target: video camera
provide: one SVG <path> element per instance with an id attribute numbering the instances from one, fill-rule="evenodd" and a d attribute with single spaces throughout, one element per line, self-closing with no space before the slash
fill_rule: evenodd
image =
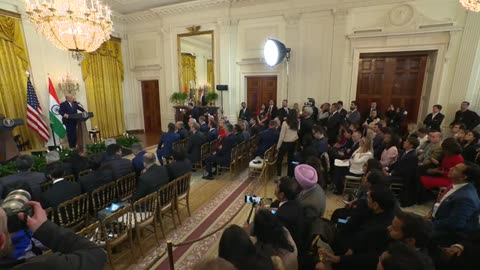
<path id="1" fill-rule="evenodd" d="M 29 216 L 33 216 L 33 210 L 32 206 L 24 204 L 32 199 L 30 193 L 22 189 L 18 189 L 9 193 L 1 204 L 0 207 L 5 211 L 7 218 L 7 222 L 8 232 L 13 233 L 27 228 L 26 221 L 18 218 L 18 213 L 25 213 L 25 219 Z"/>
<path id="2" fill-rule="evenodd" d="M 315 106 L 315 99 L 311 98 L 309 98 L 308 97 L 307 102 L 304 103 L 304 106 L 308 106 L 312 107 Z"/>

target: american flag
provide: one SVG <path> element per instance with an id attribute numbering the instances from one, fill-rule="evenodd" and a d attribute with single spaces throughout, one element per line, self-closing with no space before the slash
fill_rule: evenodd
<path id="1" fill-rule="evenodd" d="M 42 109 L 39 102 L 33 86 L 29 77 L 27 80 L 27 126 L 37 133 L 43 141 L 47 142 L 49 139 L 49 133 L 48 128 L 45 122 L 41 116 L 43 114 Z"/>

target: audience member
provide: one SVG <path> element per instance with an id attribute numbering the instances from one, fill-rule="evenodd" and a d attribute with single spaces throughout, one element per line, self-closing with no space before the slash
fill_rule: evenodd
<path id="1" fill-rule="evenodd" d="M 378 260 L 377 270 L 426 270 L 429 268 L 425 268 L 425 264 L 419 256 L 417 252 L 413 249 L 402 243 L 398 242 L 395 242 L 390 245 L 386 251 L 382 253 Z"/>
<path id="2" fill-rule="evenodd" d="M 159 190 L 163 186 L 169 183 L 169 175 L 168 171 L 166 167 L 157 165 L 155 155 L 152 153 L 147 152 L 143 157 L 144 167 L 145 165 L 145 171 L 138 179 L 135 191 L 134 200 L 138 200 L 146 196 Z"/>
<path id="3" fill-rule="evenodd" d="M 175 124 L 176 133 L 180 136 L 181 141 L 182 140 L 185 139 L 189 137 L 189 133 L 187 129 L 185 128 L 185 124 L 183 122 L 179 121 Z M 162 136 L 163 138 L 163 135 Z"/>
<path id="4" fill-rule="evenodd" d="M 201 149 L 202 145 L 206 142 L 206 138 L 204 134 L 203 133 L 199 131 L 200 126 L 198 123 L 194 123 L 192 126 L 191 130 L 192 134 L 187 143 L 187 157 L 192 163 L 196 163 L 201 161 Z"/>
<path id="5" fill-rule="evenodd" d="M 252 137 L 257 135 L 259 133 L 260 129 L 260 127 L 256 118 L 252 117 L 250 120 L 249 125 L 250 123 L 250 134 Z"/>
<path id="6" fill-rule="evenodd" d="M 342 117 L 342 120 L 344 120 L 348 112 L 343 108 L 343 101 L 339 101 L 335 104 L 337 104 L 337 109 L 339 113 Z"/>
<path id="7" fill-rule="evenodd" d="M 321 105 L 319 112 L 318 120 L 319 122 L 322 126 L 326 126 L 328 118 L 329 118 L 330 114 L 330 107 L 331 107 L 330 103 L 325 103 Z M 316 118 L 315 120 L 317 120 Z"/>
<path id="8" fill-rule="evenodd" d="M 61 161 L 60 157 L 60 153 L 57 151 L 48 151 L 45 157 L 46 163 L 47 165 L 55 162 L 59 162 L 59 161 L 63 163 L 64 174 L 65 175 L 72 175 L 73 173 L 72 168 L 72 164 L 70 163 L 64 163 Z"/>
<path id="9" fill-rule="evenodd" d="M 437 131 L 431 131 L 428 135 L 428 142 L 424 146 L 424 147 L 419 149 L 419 166 L 423 167 L 423 170 L 434 167 L 434 166 L 439 164 L 442 156 L 442 145 L 441 147 L 442 136 L 441 132 Z"/>
<path id="10" fill-rule="evenodd" d="M 465 143 L 463 147 L 462 155 L 465 161 L 475 162 L 478 152 L 479 147 L 478 142 L 480 138 L 480 134 L 476 131 L 468 131 L 465 136 Z"/>
<path id="11" fill-rule="evenodd" d="M 279 110 L 278 108 L 278 114 L 277 116 L 281 122 L 285 122 L 283 121 L 287 120 L 288 114 L 289 116 L 288 100 L 284 99 L 282 102 L 282 106 Z"/>
<path id="12" fill-rule="evenodd" d="M 428 140 L 428 133 L 429 133 L 427 129 L 422 127 L 418 129 L 416 134 L 419 141 L 419 146 L 416 148 L 422 148 Z"/>
<path id="13" fill-rule="evenodd" d="M 343 122 L 346 116 L 341 113 L 339 108 L 337 104 L 332 104 L 331 109 L 331 113 L 327 121 L 327 129 L 328 141 L 330 144 L 334 144 L 337 140 L 337 138 L 339 134 L 340 127 Z"/>
<path id="14" fill-rule="evenodd" d="M 192 162 L 188 159 L 186 158 L 186 154 L 184 149 L 178 149 L 180 150 L 173 151 L 173 157 L 175 161 L 171 163 L 167 166 L 169 174 L 169 180 L 172 181 L 178 178 L 179 177 L 191 172 L 192 170 Z"/>
<path id="15" fill-rule="evenodd" d="M 36 172 L 31 171 L 34 161 L 32 156 L 28 155 L 19 155 L 15 160 L 15 164 L 18 172 L 14 174 L 5 176 L 0 178 L 0 195 L 2 200 L 6 195 L 17 187 L 27 184 L 30 187 L 32 200 L 39 201 L 41 193 L 42 192 L 40 187 L 42 183 L 46 182 L 46 178 L 44 173 Z"/>
<path id="16" fill-rule="evenodd" d="M 246 141 L 250 140 L 250 139 L 252 136 L 250 132 L 249 126 L 247 121 L 243 121 L 239 123 L 239 124 L 241 128 L 241 133 L 243 137 L 243 140 Z"/>
<path id="17" fill-rule="evenodd" d="M 317 171 L 312 167 L 305 164 L 301 164 L 296 166 L 294 170 L 295 174 L 295 178 L 301 188 L 301 192 L 298 194 L 297 199 L 301 205 L 304 210 L 305 219 L 306 225 L 310 224 L 316 219 L 322 217 L 325 211 L 326 207 L 326 198 L 324 190 L 318 184 L 318 178 Z"/>
<path id="18" fill-rule="evenodd" d="M 455 137 L 454 137 L 459 144 L 462 145 L 464 144 L 465 136 L 467 131 L 465 126 L 463 125 L 461 125 L 458 130 Z"/>
<path id="19" fill-rule="evenodd" d="M 328 139 L 324 136 L 325 132 L 324 128 L 318 125 L 315 125 L 313 129 L 313 134 L 314 138 L 313 142 L 309 145 L 303 148 L 302 158 L 301 162 L 302 162 L 307 159 L 309 158 L 307 157 L 313 156 L 319 158 L 323 155 L 321 154 L 327 153 L 329 148 L 328 141 Z"/>
<path id="20" fill-rule="evenodd" d="M 103 162 L 102 166 L 110 166 L 113 172 L 113 176 L 114 180 L 133 172 L 133 167 L 131 161 L 122 157 L 122 149 L 120 145 L 116 144 L 112 144 L 107 147 L 107 160 Z"/>
<path id="21" fill-rule="evenodd" d="M 315 99 L 311 98 L 308 98 L 308 104 L 309 102 L 311 109 L 312 107 L 312 113 L 311 117 L 313 118 L 314 122 L 316 122 L 319 116 L 319 109 L 314 105 L 316 104 Z"/>
<path id="22" fill-rule="evenodd" d="M 113 181 L 113 172 L 110 166 L 101 166 L 101 161 L 99 157 L 96 161 L 95 158 L 92 162 L 92 172 L 89 173 L 80 177 L 78 181 L 81 187 L 83 193 L 89 193 L 100 187 L 109 183 Z"/>
<path id="23" fill-rule="evenodd" d="M 277 124 L 275 121 L 271 120 L 269 123 L 269 127 L 268 129 L 263 131 L 258 134 L 259 140 L 258 145 L 258 149 L 256 155 L 257 156 L 259 156 L 263 158 L 264 154 L 266 151 L 277 143 L 279 139 L 279 133 L 277 129 Z"/>
<path id="24" fill-rule="evenodd" d="M 269 120 L 272 120 L 276 118 L 278 113 L 278 110 L 275 104 L 274 100 L 269 100 L 269 105 L 267 109 L 267 113 L 269 116 Z"/>
<path id="25" fill-rule="evenodd" d="M 442 108 L 442 106 L 438 104 L 433 106 L 432 113 L 429 113 L 424 120 L 423 123 L 426 129 L 433 130 L 441 130 L 441 125 L 445 117 L 441 112 Z"/>
<path id="26" fill-rule="evenodd" d="M 210 142 L 216 140 L 218 138 L 217 123 L 214 121 L 210 121 L 208 125 L 209 127 L 209 128 L 207 136 L 207 141 Z"/>
<path id="27" fill-rule="evenodd" d="M 386 132 L 389 132 L 389 129 L 387 127 L 383 127 L 382 123 L 377 123 L 379 124 L 374 125 L 373 130 L 372 140 L 373 148 L 373 154 L 376 159 L 380 159 L 383 151 L 385 147 L 384 140 L 384 136 Z M 370 133 L 371 135 L 371 130 L 369 133 L 368 129 L 365 136 L 369 136 Z"/>
<path id="28" fill-rule="evenodd" d="M 265 129 L 268 124 L 270 118 L 270 114 L 267 111 L 267 107 L 265 104 L 261 104 L 261 107 L 257 115 L 257 119 L 260 129 L 260 131 L 264 129 Z"/>
<path id="29" fill-rule="evenodd" d="M 299 141 L 302 145 L 305 136 L 312 136 L 312 131 L 315 119 L 312 117 L 313 111 L 312 107 L 306 105 L 303 109 L 303 117 L 300 122 L 300 129 L 298 133 L 299 137 Z"/>
<path id="30" fill-rule="evenodd" d="M 480 229 L 466 234 L 462 239 L 447 247 L 441 248 L 441 258 L 436 259 L 436 269 L 441 270 L 462 269 L 475 270 L 480 268 L 480 261 L 478 257 L 480 253 Z"/>
<path id="31" fill-rule="evenodd" d="M 398 152 L 397 145 L 399 144 L 399 140 L 397 135 L 392 133 L 392 132 L 385 133 L 384 140 L 385 147 L 381 155 L 380 161 L 383 167 L 389 167 L 396 161 L 398 156 Z"/>
<path id="32" fill-rule="evenodd" d="M 239 113 L 238 119 L 243 120 L 249 121 L 252 116 L 250 111 L 247 107 L 246 103 L 242 101 L 241 106 L 242 107 Z"/>
<path id="33" fill-rule="evenodd" d="M 167 132 L 162 134 L 161 137 L 160 141 L 157 147 L 157 154 L 158 160 L 161 165 L 163 165 L 163 158 L 169 158 L 172 156 L 173 148 L 173 143 L 182 139 L 181 135 L 177 132 L 176 134 L 175 130 L 175 126 L 173 123 L 169 123 L 168 126 L 168 130 Z"/>
<path id="34" fill-rule="evenodd" d="M 466 130 L 466 126 L 464 124 L 457 122 L 456 122 L 451 125 L 451 137 L 457 138 L 460 130 Z"/>
<path id="35" fill-rule="evenodd" d="M 132 164 L 137 177 L 140 176 L 140 175 L 144 168 L 143 156 L 144 156 L 146 152 L 143 148 L 141 143 L 134 143 L 131 147 L 134 157 L 132 160 Z"/>
<path id="36" fill-rule="evenodd" d="M 199 131 L 202 132 L 205 136 L 208 133 L 209 129 L 207 122 L 206 124 L 206 120 L 205 116 L 201 115 L 203 116 L 199 116 L 199 126 L 200 124 Z"/>
<path id="37" fill-rule="evenodd" d="M 226 260 L 225 260 L 221 258 L 210 258 L 212 259 L 207 259 L 195 264 L 192 269 L 195 270 L 237 270 L 237 268 L 232 264 Z"/>
<path id="38" fill-rule="evenodd" d="M 359 125 L 361 122 L 361 117 L 360 113 L 357 109 L 357 105 L 356 101 L 352 101 L 350 107 L 350 111 L 347 113 L 346 118 L 348 124 L 352 124 Z"/>
<path id="39" fill-rule="evenodd" d="M 205 169 L 206 173 L 203 177 L 203 179 L 212 180 L 213 178 L 214 169 L 217 165 L 226 166 L 230 165 L 231 157 L 231 152 L 233 148 L 237 143 L 236 137 L 233 133 L 233 126 L 230 124 L 226 124 L 225 127 L 226 136 L 222 140 L 221 146 L 210 156 L 206 158 L 205 163 Z"/>
<path id="40" fill-rule="evenodd" d="M 198 118 L 200 115 L 199 111 L 197 107 L 193 102 L 189 102 L 188 105 L 188 110 L 187 114 L 189 118 L 192 118 L 198 121 Z"/>
<path id="41" fill-rule="evenodd" d="M 298 139 L 298 128 L 299 126 L 298 117 L 295 110 L 290 110 L 286 119 L 282 124 L 280 133 L 277 144 L 278 155 L 277 160 L 277 176 L 281 176 L 284 156 L 287 154 L 287 162 L 288 166 L 287 173 L 288 176 L 293 176 L 293 161 L 295 150 Z"/>
<path id="42" fill-rule="evenodd" d="M 245 137 L 243 135 L 243 131 L 241 126 L 239 125 L 241 124 L 235 124 L 234 127 L 234 133 L 236 137 L 237 143 L 241 143 L 245 141 Z"/>
<path id="43" fill-rule="evenodd" d="M 90 169 L 91 166 L 90 161 L 88 157 L 88 153 L 86 148 L 84 147 L 77 147 L 73 152 L 71 156 L 64 162 L 64 167 L 69 166 L 71 169 L 72 174 L 74 175 L 77 180 L 78 178 L 79 173 L 88 169 Z"/>
<path id="44" fill-rule="evenodd" d="M 301 112 L 299 103 L 294 103 L 293 106 L 293 110 L 294 110 L 296 111 L 298 116 L 300 117 L 300 114 Z"/>
<path id="45" fill-rule="evenodd" d="M 367 130 L 374 130 L 375 133 L 374 127 L 381 121 L 381 119 L 378 115 L 378 114 L 377 110 L 372 110 L 370 114 L 367 118 L 363 124 L 364 129 Z"/>
<path id="46" fill-rule="evenodd" d="M 473 130 L 480 122 L 480 116 L 475 112 L 470 110 L 469 107 L 470 103 L 466 101 L 465 101 L 461 103 L 460 110 L 459 110 L 455 113 L 455 117 L 450 126 L 452 126 L 456 123 L 460 123 L 465 125 L 467 130 Z"/>
<path id="47" fill-rule="evenodd" d="M 369 117 L 371 117 L 372 111 L 376 111 L 378 118 L 381 118 L 381 114 L 380 111 L 377 106 L 377 102 L 373 101 L 372 103 L 371 101 L 370 108 L 368 110 L 367 109 L 363 115 L 364 119 L 364 121 Z"/>

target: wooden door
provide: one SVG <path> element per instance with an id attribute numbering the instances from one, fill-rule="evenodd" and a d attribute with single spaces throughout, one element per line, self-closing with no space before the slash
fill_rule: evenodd
<path id="1" fill-rule="evenodd" d="M 396 107 L 400 107 L 408 112 L 407 123 L 417 122 L 425 73 L 425 71 L 428 55 L 424 52 L 410 52 L 406 53 L 376 54 L 361 54 L 360 58 L 356 101 L 358 102 L 359 110 L 363 113 L 370 107 L 370 103 L 375 101 L 379 110 L 380 110 L 383 116 L 388 107 L 392 104 Z"/>
<path id="2" fill-rule="evenodd" d="M 159 90 L 159 84 L 158 80 L 154 80 L 150 81 L 141 81 L 142 89 L 143 106 L 144 120 L 145 132 L 161 132 L 161 117 L 160 113 Z"/>
<path id="3" fill-rule="evenodd" d="M 276 104 L 277 94 L 277 76 L 253 76 L 251 77 L 247 77 L 247 106 L 255 115 L 259 110 L 262 103 L 268 105 L 269 100 L 273 100 Z"/>

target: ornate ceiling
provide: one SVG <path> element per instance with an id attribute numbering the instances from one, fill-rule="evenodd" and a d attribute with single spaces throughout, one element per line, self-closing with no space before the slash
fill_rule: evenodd
<path id="1" fill-rule="evenodd" d="M 112 9 L 118 13 L 123 14 L 128 14 L 146 10 L 153 8 L 162 7 L 170 5 L 188 2 L 194 1 L 192 0 L 107 0 L 106 2 Z"/>

